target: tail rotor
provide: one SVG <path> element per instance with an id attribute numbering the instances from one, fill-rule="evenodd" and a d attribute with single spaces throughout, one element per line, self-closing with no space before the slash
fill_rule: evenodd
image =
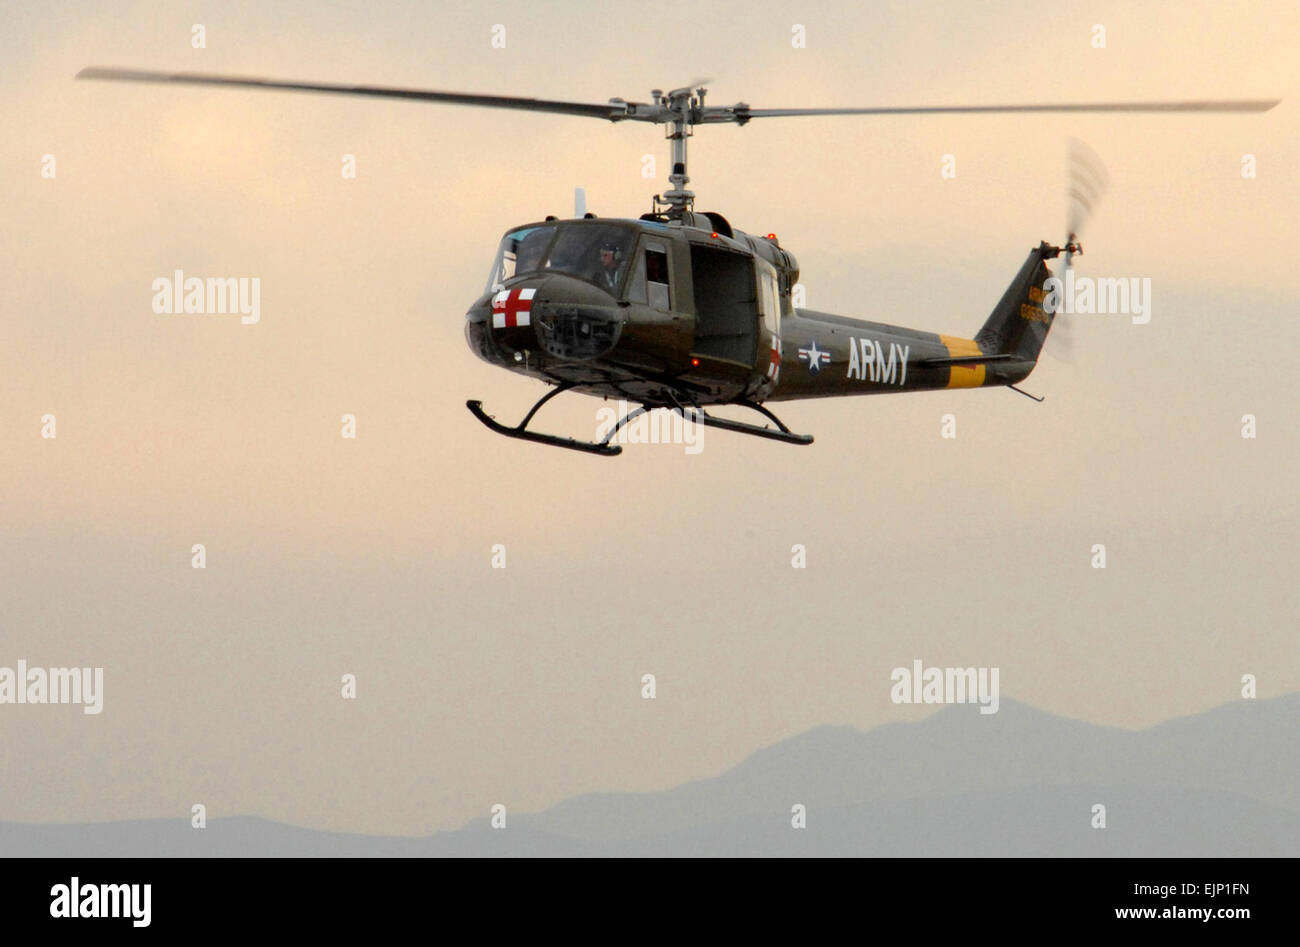
<path id="1" fill-rule="evenodd" d="M 1078 236 L 1100 202 L 1109 184 L 1109 174 L 1099 156 L 1083 141 L 1071 138 L 1068 144 L 1067 173 L 1067 243 L 1062 249 L 1063 262 L 1059 276 L 1063 285 L 1067 285 L 1067 275 L 1073 267 L 1073 257 L 1084 252 Z M 1073 364 L 1074 350 L 1069 313 L 1062 311 L 1055 314 L 1052 333 L 1048 344 L 1049 350 L 1056 359 Z"/>

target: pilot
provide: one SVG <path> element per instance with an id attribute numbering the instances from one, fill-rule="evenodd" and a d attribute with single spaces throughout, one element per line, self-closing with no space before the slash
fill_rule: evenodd
<path id="1" fill-rule="evenodd" d="M 605 240 L 599 246 L 599 263 L 593 275 L 593 281 L 602 288 L 612 293 L 617 289 L 620 273 L 620 248 L 617 241 Z"/>

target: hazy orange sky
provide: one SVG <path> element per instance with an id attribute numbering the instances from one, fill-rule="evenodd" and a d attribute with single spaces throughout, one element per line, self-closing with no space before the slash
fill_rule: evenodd
<path id="1" fill-rule="evenodd" d="M 871 725 L 930 712 L 889 702 L 890 669 L 909 664 L 1000 666 L 1002 694 L 1062 715 L 1133 728 L 1237 699 L 1241 674 L 1256 673 L 1261 697 L 1300 689 L 1296 636 L 1299 291 L 1291 280 L 1300 214 L 1296 4 L 1000 4 L 560 4 L 522 4 L 10 4 L 0 45 L 5 278 L 0 284 L 0 512 L 0 664 L 104 666 L 104 713 L 50 706 L 0 706 L 0 820 L 69 821 L 244 813 L 334 829 L 412 834 L 460 825 L 500 802 L 531 811 L 587 790 L 652 790 L 719 773 L 758 748 L 821 723 Z M 762 107 L 1264 97 L 1284 100 L 1266 115 L 803 118 L 699 129 L 690 149 L 696 202 L 752 232 L 775 232 L 800 261 L 809 307 L 959 335 L 974 334 L 1033 244 L 1064 237 L 1064 143 L 1077 135 L 1106 161 L 1112 186 L 1085 236 L 1081 274 L 1151 278 L 1152 322 L 1109 316 L 1075 321 L 1073 365 L 1046 359 L 1025 385 L 1043 405 L 997 389 L 786 404 L 782 417 L 817 440 L 804 449 L 709 430 L 699 456 L 670 445 L 630 446 L 612 461 L 496 438 L 465 411 L 467 397 L 517 418 L 544 389 L 475 359 L 462 328 L 505 228 L 569 210 L 578 184 L 597 214 L 635 217 L 666 184 L 667 147 L 657 129 L 576 118 L 348 98 L 73 81 L 90 64 L 363 82 L 604 102 L 711 76 L 709 101 Z M 151 282 L 174 272 L 261 279 L 261 320 L 153 313 Z M 573 396 L 545 409 L 545 429 L 589 436 L 600 401 Z M 358 676 L 358 700 L 340 699 L 342 674 Z M 939 438 L 942 414 L 956 414 L 958 439 Z M 490 569 L 492 544 L 507 545 L 508 569 Z M 644 673 L 658 676 L 657 700 L 640 699 Z M 792 544 L 807 545 L 808 569 L 791 569 Z M 190 568 L 192 544 L 207 545 L 207 569 Z M 1107 545 L 1107 569 L 1090 568 L 1092 544 Z M 341 177 L 341 155 L 357 155 L 357 179 Z M 345 413 L 357 416 L 357 439 L 339 437 Z M 57 415 L 57 439 L 40 437 L 44 414 Z M 956 179 L 940 178 L 942 155 L 956 157 Z M 642 155 L 655 155 L 659 177 L 642 178 Z M 807 48 L 791 48 L 792 25 L 806 26 Z M 191 48 L 193 24 L 206 26 L 206 49 Z M 493 25 L 506 26 L 506 49 L 490 47 Z M 1243 154 L 1256 156 L 1257 178 L 1241 177 Z M 1249 412 L 1260 436 L 1239 436 Z"/>

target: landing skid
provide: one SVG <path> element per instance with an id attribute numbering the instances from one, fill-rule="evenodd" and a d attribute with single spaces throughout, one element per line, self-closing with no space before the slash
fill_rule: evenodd
<path id="1" fill-rule="evenodd" d="M 599 442 L 589 442 L 527 430 L 527 425 L 546 402 L 565 391 L 572 389 L 575 384 L 567 382 L 560 384 L 538 400 L 516 427 L 506 427 L 484 412 L 481 401 L 471 400 L 466 403 L 469 410 L 488 428 L 504 436 L 606 456 L 614 456 L 623 452 L 620 445 L 609 444 L 617 432 L 633 419 L 657 407 L 664 407 L 679 413 L 685 420 L 729 431 L 777 440 L 790 444 L 805 445 L 813 442 L 813 436 L 794 433 L 775 415 L 760 404 L 748 401 L 737 401 L 732 403 L 758 411 L 777 425 L 775 429 L 709 415 L 697 401 L 685 406 L 672 392 L 666 392 L 668 403 L 661 405 L 644 404 L 628 413 L 616 423 L 606 436 Z"/>
<path id="2" fill-rule="evenodd" d="M 484 425 L 497 433 L 509 437 L 606 456 L 614 456 L 621 453 L 621 447 L 603 442 L 588 442 L 526 430 L 527 425 L 542 406 L 552 398 L 574 386 L 570 383 L 562 383 L 538 400 L 517 427 L 507 427 L 497 422 L 483 411 L 482 402 L 477 400 L 467 400 L 467 407 Z"/>
<path id="3" fill-rule="evenodd" d="M 794 433 L 774 414 L 760 404 L 749 401 L 730 402 L 757 411 L 769 419 L 777 425 L 777 429 L 731 420 L 710 415 L 698 404 L 692 405 L 689 410 L 670 394 L 671 407 L 685 418 L 709 426 L 734 432 L 772 439 L 796 445 L 807 445 L 813 442 L 813 436 Z"/>

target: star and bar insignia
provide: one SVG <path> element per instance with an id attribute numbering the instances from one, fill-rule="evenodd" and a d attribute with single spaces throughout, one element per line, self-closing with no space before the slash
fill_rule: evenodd
<path id="1" fill-rule="evenodd" d="M 814 340 L 808 348 L 798 348 L 798 358 L 807 363 L 810 373 L 817 374 L 824 365 L 830 365 L 832 355 L 828 352 L 819 350 Z"/>

